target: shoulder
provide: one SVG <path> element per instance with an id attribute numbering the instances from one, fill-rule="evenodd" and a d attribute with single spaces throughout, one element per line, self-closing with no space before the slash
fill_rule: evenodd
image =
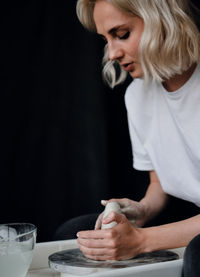
<path id="1" fill-rule="evenodd" d="M 143 80 L 139 79 L 134 79 L 129 85 L 126 90 L 125 97 L 125 98 L 129 98 L 136 94 L 140 91 L 143 90 L 144 82 Z"/>
<path id="2" fill-rule="evenodd" d="M 125 102 L 126 106 L 129 106 L 131 102 L 131 106 L 133 104 L 132 102 L 136 103 L 138 98 L 140 98 L 143 93 L 144 95 L 144 81 L 140 79 L 134 79 L 129 85 L 126 90 L 125 97 Z"/>
<path id="3" fill-rule="evenodd" d="M 143 79 L 134 79 L 127 88 L 126 90 L 125 97 L 125 103 L 128 110 L 136 110 L 140 109 L 141 105 L 144 107 L 147 105 L 147 106 L 154 101 L 153 99 L 155 98 L 155 94 L 157 94 L 157 89 L 156 84 L 151 83 L 147 85 L 144 81 Z"/>

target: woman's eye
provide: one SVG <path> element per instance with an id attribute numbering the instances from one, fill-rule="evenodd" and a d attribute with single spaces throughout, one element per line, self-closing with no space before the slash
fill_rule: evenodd
<path id="1" fill-rule="evenodd" d="M 131 32 L 126 32 L 123 36 L 119 36 L 120 39 L 127 39 L 129 37 L 130 33 Z"/>

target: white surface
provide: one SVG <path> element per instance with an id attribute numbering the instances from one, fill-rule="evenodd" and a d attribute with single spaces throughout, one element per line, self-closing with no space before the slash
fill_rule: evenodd
<path id="1" fill-rule="evenodd" d="M 173 251 L 180 255 L 180 259 L 178 260 L 154 264 L 139 266 L 130 268 L 120 269 L 106 270 L 108 269 L 100 270 L 100 269 L 96 272 L 89 274 L 83 276 L 99 277 L 103 277 L 107 276 L 112 277 L 167 277 L 181 277 L 182 263 L 182 259 L 184 251 L 184 247 L 179 249 L 173 249 Z M 48 265 L 48 256 L 56 252 L 67 249 L 77 248 L 77 244 L 76 240 L 67 240 L 65 241 L 58 241 L 54 242 L 40 243 L 36 244 L 33 260 L 29 271 L 26 277 L 74 277 L 77 275 L 71 275 L 65 273 L 61 274 L 50 269 Z"/>
<path id="2" fill-rule="evenodd" d="M 67 240 L 65 241 L 60 241 L 41 243 L 37 243 L 35 249 L 33 259 L 31 264 L 30 269 L 26 277 L 59 277 L 61 273 L 57 273 L 49 268 L 48 261 L 48 256 L 56 252 L 68 249 L 77 248 L 77 244 L 76 240 Z"/>

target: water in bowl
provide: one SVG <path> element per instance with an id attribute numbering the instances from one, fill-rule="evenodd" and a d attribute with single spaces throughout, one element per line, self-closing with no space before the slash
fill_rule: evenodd
<path id="1" fill-rule="evenodd" d="M 9 223 L 7 224 L 0 224 L 0 277 L 25 277 L 33 257 L 33 253 L 36 241 L 36 234 L 37 228 L 33 224 L 27 223 Z"/>
<path id="2" fill-rule="evenodd" d="M 0 256 L 0 277 L 25 277 L 32 259 L 33 255 L 33 248 L 32 250 L 27 242 L 5 242 L 1 245 Z"/>

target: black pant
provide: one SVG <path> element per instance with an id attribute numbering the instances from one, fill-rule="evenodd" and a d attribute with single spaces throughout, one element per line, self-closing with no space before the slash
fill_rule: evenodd
<path id="1" fill-rule="evenodd" d="M 186 248 L 184 255 L 183 266 L 183 277 L 200 277 L 200 235 L 198 235 L 194 238 L 193 238 Z"/>
<path id="2" fill-rule="evenodd" d="M 58 228 L 53 238 L 55 240 L 59 240 L 76 239 L 77 237 L 76 235 L 78 231 L 86 230 L 90 230 L 94 229 L 95 223 L 98 216 L 98 214 L 87 214 L 89 215 L 85 215 L 73 218 L 65 222 L 60 226 Z"/>
<path id="3" fill-rule="evenodd" d="M 85 230 L 90 230 L 94 229 L 94 227 L 98 214 L 88 214 L 90 215 L 86 215 L 70 219 L 60 226 L 57 230 L 54 237 L 54 240 L 76 239 L 78 237 L 76 235 L 78 231 Z M 183 261 L 183 277 L 200 277 L 200 235 L 198 235 L 190 242 L 186 248 Z"/>

